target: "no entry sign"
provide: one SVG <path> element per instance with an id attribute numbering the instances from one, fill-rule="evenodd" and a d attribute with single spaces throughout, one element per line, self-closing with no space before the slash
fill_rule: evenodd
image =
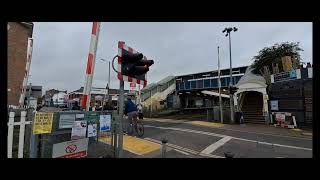
<path id="1" fill-rule="evenodd" d="M 56 144 L 53 145 L 53 152 L 52 157 L 55 158 L 78 158 L 85 157 L 87 156 L 88 142 L 88 138 L 84 138 L 86 139 L 81 139 L 77 140 L 64 142 Z"/>

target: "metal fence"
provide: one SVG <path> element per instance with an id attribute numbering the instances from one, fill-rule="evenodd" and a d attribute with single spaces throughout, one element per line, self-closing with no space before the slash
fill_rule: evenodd
<path id="1" fill-rule="evenodd" d="M 72 123 L 69 128 L 68 126 L 62 127 L 61 116 L 83 114 L 83 118 L 77 119 L 76 117 L 74 121 L 83 121 L 90 122 L 86 115 L 94 113 L 98 117 L 101 115 L 111 115 L 111 127 L 109 131 L 105 132 L 100 132 L 100 124 L 99 117 L 95 122 L 97 125 L 97 132 L 95 137 L 88 137 L 88 133 L 80 139 L 88 139 L 87 151 L 85 157 L 89 158 L 112 157 L 117 157 L 117 146 L 118 148 L 117 140 L 119 135 L 118 131 L 119 127 L 118 122 L 115 121 L 114 112 L 110 111 L 70 111 L 48 112 L 43 113 L 53 113 L 52 128 L 50 133 L 38 134 L 33 134 L 33 129 L 35 121 L 35 114 L 36 112 L 31 109 L 28 110 L 24 109 L 9 109 L 9 120 L 14 120 L 15 123 L 8 123 L 8 129 L 12 128 L 13 133 L 10 135 L 8 130 L 8 153 L 10 149 L 11 153 L 10 158 L 22 157 L 27 158 L 52 158 L 54 153 L 54 146 L 60 143 L 60 144 L 72 142 L 78 140 L 71 140 L 72 128 Z M 24 130 L 22 131 L 19 125 L 24 124 Z M 20 116 L 26 114 L 24 118 Z M 22 150 L 20 148 L 23 143 Z M 22 151 L 24 155 L 20 155 Z M 12 140 L 9 142 L 9 137 Z M 19 123 L 20 119 L 22 123 Z M 23 142 L 20 142 L 22 138 Z M 30 123 L 25 123 L 26 121 Z M 11 149 L 9 147 L 11 144 Z"/>

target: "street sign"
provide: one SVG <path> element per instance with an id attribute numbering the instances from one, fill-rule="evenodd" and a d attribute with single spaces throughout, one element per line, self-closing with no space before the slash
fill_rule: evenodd
<path id="1" fill-rule="evenodd" d="M 60 114 L 59 127 L 59 129 L 70 128 L 72 128 L 75 120 L 75 114 Z"/>
<path id="2" fill-rule="evenodd" d="M 82 139 L 64 142 L 56 144 L 53 145 L 52 158 L 78 158 L 85 157 L 87 156 L 88 142 L 88 138 L 84 138 L 86 139 Z"/>
<path id="3" fill-rule="evenodd" d="M 33 130 L 33 134 L 40 134 L 51 133 L 52 129 L 53 113 L 36 112 L 34 121 Z"/>

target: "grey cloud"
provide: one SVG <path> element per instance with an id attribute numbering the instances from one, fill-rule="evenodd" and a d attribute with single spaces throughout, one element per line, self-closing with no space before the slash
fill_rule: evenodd
<path id="1" fill-rule="evenodd" d="M 239 31 L 232 34 L 232 50 L 233 66 L 240 66 L 252 64 L 252 57 L 256 55 L 258 51 L 267 46 L 286 41 L 299 41 L 304 50 L 301 54 L 303 59 L 310 61 L 312 58 L 312 23 L 285 23 L 281 22 L 277 23 L 259 22 L 261 23 L 250 23 L 232 22 L 224 23 L 194 22 L 149 23 L 129 22 L 103 22 L 101 28 L 95 66 L 93 86 L 102 87 L 106 87 L 107 77 L 107 63 L 100 61 L 101 58 L 111 60 L 117 53 L 117 42 L 121 40 L 126 42 L 126 44 L 145 54 L 148 57 L 155 60 L 155 64 L 151 68 L 148 74 L 148 79 L 149 83 L 160 80 L 169 75 L 178 75 L 213 70 L 217 69 L 217 46 L 220 45 L 221 68 L 229 68 L 229 61 L 228 38 L 222 34 L 222 30 L 228 26 L 235 26 L 239 28 Z M 65 89 L 69 91 L 75 90 L 84 85 L 85 77 L 85 72 L 90 41 L 91 23 L 87 22 L 81 23 L 35 23 L 34 32 L 34 46 L 33 57 L 31 67 L 31 82 L 36 85 L 43 85 L 45 89 L 54 88 Z M 111 88 L 118 88 L 119 84 L 115 72 L 111 71 Z M 129 88 L 128 82 L 124 87 Z"/>

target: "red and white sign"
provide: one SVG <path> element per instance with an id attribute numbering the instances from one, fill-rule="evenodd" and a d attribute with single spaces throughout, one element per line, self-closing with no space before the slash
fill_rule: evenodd
<path id="1" fill-rule="evenodd" d="M 142 87 L 146 87 L 147 83 L 146 76 L 145 74 L 145 80 L 141 80 L 131 77 L 124 75 L 121 74 L 122 55 L 122 50 L 125 50 L 129 52 L 130 53 L 140 53 L 138 52 L 132 48 L 126 45 L 125 42 L 121 41 L 119 41 L 118 44 L 118 74 L 117 76 L 119 80 L 124 81 L 135 83 L 142 85 L 144 86 Z M 146 60 L 148 59 L 144 56 L 143 59 Z"/>
<path id="2" fill-rule="evenodd" d="M 285 114 L 283 114 L 277 113 L 276 116 L 276 121 L 281 122 L 285 122 Z"/>
<path id="3" fill-rule="evenodd" d="M 64 142 L 56 144 L 53 145 L 53 150 L 52 157 L 55 158 L 78 158 L 85 157 L 87 156 L 88 142 L 88 138 L 84 138 L 86 139 L 81 139 L 77 140 Z"/>

